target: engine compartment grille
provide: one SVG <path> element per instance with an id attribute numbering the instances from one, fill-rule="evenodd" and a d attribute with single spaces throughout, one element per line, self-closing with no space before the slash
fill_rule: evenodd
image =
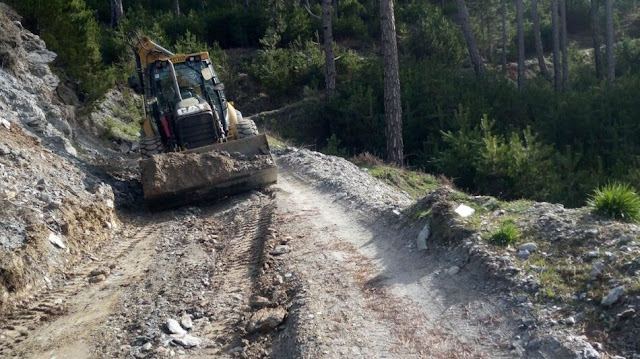
<path id="1" fill-rule="evenodd" d="M 185 148 L 190 149 L 210 145 L 216 142 L 218 138 L 216 129 L 215 129 L 213 117 L 211 113 L 202 113 L 178 119 L 176 127 L 177 133 L 176 138 L 179 146 Z"/>

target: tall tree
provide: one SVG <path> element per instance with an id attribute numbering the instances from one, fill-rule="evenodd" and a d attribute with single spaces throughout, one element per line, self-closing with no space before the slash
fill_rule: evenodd
<path id="1" fill-rule="evenodd" d="M 176 17 L 179 17 L 181 13 L 180 8 L 180 4 L 179 0 L 174 0 L 174 13 Z"/>
<path id="2" fill-rule="evenodd" d="M 501 63 L 502 67 L 502 72 L 506 74 L 507 70 L 507 23 L 506 19 L 507 15 L 507 7 L 506 0 L 501 0 L 501 10 L 502 32 L 502 59 Z"/>
<path id="3" fill-rule="evenodd" d="M 561 36 L 562 58 L 562 89 L 565 90 L 569 88 L 569 79 L 568 56 L 568 51 L 567 28 L 566 5 L 566 0 L 560 0 L 559 4 L 560 8 Z"/>
<path id="4" fill-rule="evenodd" d="M 380 7 L 382 38 L 382 45 L 384 60 L 384 99 L 386 123 L 386 131 L 387 153 L 389 162 L 397 165 L 402 166 L 403 160 L 402 110 L 400 92 L 400 82 L 399 73 L 398 54 L 393 0 L 380 0 Z"/>
<path id="5" fill-rule="evenodd" d="M 540 70 L 542 75 L 547 81 L 551 82 L 552 80 L 551 76 L 546 66 L 546 62 L 544 57 L 544 53 L 541 36 L 540 29 L 540 25 L 538 7 L 538 0 L 531 0 L 531 7 L 533 22 L 533 29 L 535 41 L 535 45 L 536 53 Z"/>
<path id="6" fill-rule="evenodd" d="M 322 5 L 322 18 L 324 39 L 325 55 L 325 77 L 326 91 L 329 96 L 333 95 L 336 89 L 336 73 L 335 60 L 333 48 L 332 23 L 332 0 L 323 0 Z"/>
<path id="7" fill-rule="evenodd" d="M 464 0 L 456 0 L 458 10 L 458 14 L 461 25 L 466 42 L 470 58 L 475 71 L 478 76 L 482 76 L 486 73 L 486 69 L 477 47 L 475 38 L 471 26 L 468 11 Z"/>
<path id="8" fill-rule="evenodd" d="M 561 82 L 562 72 L 560 66 L 560 33 L 559 28 L 560 28 L 558 12 L 559 8 L 559 4 L 558 0 L 552 0 L 552 22 L 553 44 L 553 56 L 554 78 L 554 85 L 555 91 L 559 91 L 561 88 Z"/>
<path id="9" fill-rule="evenodd" d="M 525 49 L 524 38 L 523 11 L 523 0 L 515 0 L 516 10 L 517 26 L 518 48 L 518 88 L 520 91 L 524 91 L 526 86 L 525 67 Z"/>
<path id="10" fill-rule="evenodd" d="M 110 0 L 111 8 L 111 27 L 113 28 L 117 28 L 123 16 L 123 9 L 122 0 Z"/>
<path id="11" fill-rule="evenodd" d="M 594 50 L 594 61 L 595 65 L 596 75 L 598 79 L 602 79 L 602 59 L 600 38 L 601 36 L 600 29 L 600 25 L 599 8 L 600 0 L 591 0 L 590 14 L 590 18 L 592 34 L 592 38 Z"/>
<path id="12" fill-rule="evenodd" d="M 605 0 L 606 24 L 606 40 L 607 62 L 607 77 L 610 83 L 615 80 L 615 69 L 614 46 L 614 32 L 613 15 L 613 11 L 612 0 Z"/>

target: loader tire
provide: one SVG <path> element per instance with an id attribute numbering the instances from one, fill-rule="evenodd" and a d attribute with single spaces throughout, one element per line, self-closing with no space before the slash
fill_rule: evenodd
<path id="1" fill-rule="evenodd" d="M 154 137 L 148 137 L 141 139 L 140 144 L 140 152 L 143 159 L 149 158 L 156 154 L 159 154 L 163 152 L 163 148 L 160 136 L 156 136 Z"/>
<path id="2" fill-rule="evenodd" d="M 255 136 L 259 134 L 256 124 L 252 120 L 244 119 L 239 119 L 236 126 L 238 137 L 240 139 Z"/>

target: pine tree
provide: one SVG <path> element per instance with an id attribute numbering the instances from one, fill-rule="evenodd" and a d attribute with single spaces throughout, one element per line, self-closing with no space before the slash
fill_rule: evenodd
<path id="1" fill-rule="evenodd" d="M 380 7 L 382 38 L 382 46 L 384 57 L 384 99 L 386 123 L 386 137 L 388 161 L 399 166 L 403 166 L 403 146 L 402 123 L 402 110 L 400 92 L 400 82 L 399 73 L 398 54 L 393 0 L 380 0 Z"/>

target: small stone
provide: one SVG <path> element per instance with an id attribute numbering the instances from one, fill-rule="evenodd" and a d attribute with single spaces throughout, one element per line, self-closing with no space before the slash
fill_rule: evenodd
<path id="1" fill-rule="evenodd" d="M 98 274 L 100 275 L 93 276 L 88 279 L 89 283 L 96 283 L 104 281 L 106 278 L 107 277 L 103 274 Z"/>
<path id="2" fill-rule="evenodd" d="M 636 312 L 636 310 L 632 308 L 630 308 L 618 314 L 617 317 L 618 318 L 622 320 L 624 320 L 630 318 L 634 316 Z"/>
<path id="3" fill-rule="evenodd" d="M 284 283 L 283 279 L 281 275 L 276 275 L 273 280 L 273 284 L 276 285 L 280 285 Z"/>
<path id="4" fill-rule="evenodd" d="M 246 329 L 249 333 L 262 332 L 266 332 L 275 329 L 284 319 L 288 312 L 283 307 L 278 307 L 276 308 L 264 308 L 252 314 L 248 322 Z"/>
<path id="5" fill-rule="evenodd" d="M 474 214 L 475 213 L 475 209 L 463 204 L 460 204 L 454 211 L 455 213 L 464 218 L 468 217 Z"/>
<path id="6" fill-rule="evenodd" d="M 587 259 L 594 259 L 599 257 L 600 255 L 601 254 L 597 251 L 591 251 L 586 254 Z"/>
<path id="7" fill-rule="evenodd" d="M 605 267 L 604 263 L 599 261 L 599 262 L 594 263 L 592 268 L 590 271 L 589 275 L 592 280 L 593 280 L 603 275 L 604 267 Z"/>
<path id="8" fill-rule="evenodd" d="M 602 298 L 601 305 L 607 307 L 612 305 L 616 303 L 625 292 L 624 286 L 620 286 L 611 290 L 606 297 Z"/>
<path id="9" fill-rule="evenodd" d="M 57 235 L 52 232 L 50 232 L 48 239 L 51 243 L 59 247 L 59 248 L 66 249 L 66 247 L 61 237 Z"/>
<path id="10" fill-rule="evenodd" d="M 565 323 L 568 325 L 574 325 L 576 322 L 575 318 L 571 316 L 569 317 L 565 320 Z"/>
<path id="11" fill-rule="evenodd" d="M 517 248 L 520 250 L 525 250 L 530 252 L 534 252 L 537 250 L 537 246 L 535 243 L 531 242 L 523 244 Z"/>
<path id="12" fill-rule="evenodd" d="M 416 239 L 417 247 L 420 251 L 421 250 L 427 249 L 427 241 L 430 235 L 430 224 L 427 222 L 421 231 L 418 235 Z"/>
<path id="13" fill-rule="evenodd" d="M 631 236 L 627 235 L 623 235 L 618 238 L 618 243 L 621 245 L 625 245 L 631 242 L 633 239 Z"/>
<path id="14" fill-rule="evenodd" d="M 202 342 L 202 340 L 201 339 L 191 335 L 187 334 L 180 335 L 178 334 L 173 334 L 172 336 L 171 334 L 172 340 L 173 342 L 186 348 L 190 348 L 199 346 Z"/>
<path id="15" fill-rule="evenodd" d="M 276 256 L 285 254 L 289 252 L 290 251 L 290 247 L 287 245 L 278 245 L 271 251 L 270 252 L 271 255 L 275 255 Z"/>
<path id="16" fill-rule="evenodd" d="M 0 155 L 7 155 L 11 153 L 11 151 L 9 147 L 4 144 L 5 143 L 0 142 Z"/>
<path id="17" fill-rule="evenodd" d="M 149 342 L 145 343 L 142 347 L 142 350 L 145 351 L 149 351 L 151 350 L 153 346 L 152 346 L 151 342 Z"/>
<path id="18" fill-rule="evenodd" d="M 587 230 L 583 233 L 589 237 L 595 237 L 597 236 L 599 232 L 598 229 L 594 228 L 592 229 Z"/>
<path id="19" fill-rule="evenodd" d="M 166 323 L 167 329 L 168 329 L 170 333 L 175 334 L 182 335 L 186 334 L 186 332 L 175 319 L 168 319 Z"/>
<path id="20" fill-rule="evenodd" d="M 536 321 L 534 318 L 522 318 L 522 324 L 526 327 L 531 327 L 535 325 Z"/>
<path id="21" fill-rule="evenodd" d="M 458 266 L 453 266 L 448 269 L 447 270 L 447 274 L 451 275 L 451 276 L 455 275 L 459 273 L 460 269 Z"/>
<path id="22" fill-rule="evenodd" d="M 11 123 L 8 121 L 4 119 L 1 119 L 0 117 L 0 124 L 8 130 L 10 130 L 11 126 Z"/>
<path id="23" fill-rule="evenodd" d="M 268 298 L 260 296 L 253 296 L 251 300 L 251 306 L 255 308 L 261 308 L 268 307 L 271 303 Z"/>
<path id="24" fill-rule="evenodd" d="M 519 250 L 518 254 L 517 255 L 519 258 L 524 260 L 528 259 L 531 255 L 531 253 L 527 250 Z"/>
<path id="25" fill-rule="evenodd" d="M 188 330 L 192 328 L 193 326 L 193 322 L 191 318 L 188 314 L 186 314 L 186 313 L 182 315 L 180 321 L 182 327 Z"/>

